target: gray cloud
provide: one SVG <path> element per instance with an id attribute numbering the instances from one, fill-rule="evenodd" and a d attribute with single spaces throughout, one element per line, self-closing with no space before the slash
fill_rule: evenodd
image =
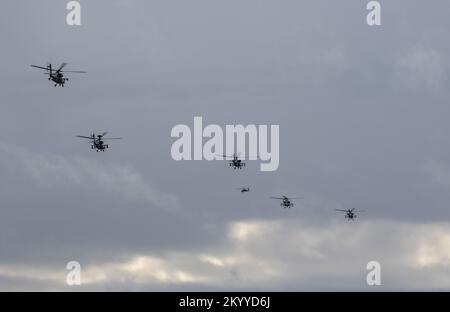
<path id="1" fill-rule="evenodd" d="M 159 256 L 151 253 L 132 254 L 120 260 L 92 263 L 82 267 L 82 285 L 80 289 L 116 290 L 128 285 L 141 290 L 164 288 L 205 290 L 212 288 L 226 290 L 235 289 L 282 290 L 289 284 L 292 290 L 318 289 L 335 291 L 344 285 L 344 289 L 371 289 L 366 283 L 366 264 L 373 260 L 381 262 L 383 284 L 382 289 L 388 290 L 401 289 L 449 289 L 450 277 L 444 273 L 448 270 L 450 235 L 447 222 L 419 226 L 415 224 L 384 221 L 363 221 L 357 224 L 346 224 L 335 220 L 326 226 L 311 226 L 301 220 L 249 220 L 230 223 L 226 232 L 227 240 L 222 244 L 195 252 L 168 250 Z M 49 283 L 54 289 L 71 290 L 65 283 L 65 268 L 11 266 L 0 266 L 0 276 L 22 278 Z M 328 279 L 327 287 L 320 283 Z"/>
<path id="2" fill-rule="evenodd" d="M 448 71 L 448 61 L 438 52 L 430 48 L 419 46 L 411 49 L 404 55 L 401 56 L 397 62 L 397 68 L 400 80 L 404 81 L 409 87 L 416 88 L 423 85 L 434 91 L 443 87 L 446 81 L 446 74 Z"/>
<path id="3" fill-rule="evenodd" d="M 132 201 L 137 201 L 143 203 L 149 203 L 159 207 L 171 209 L 178 208 L 177 198 L 172 195 L 161 192 L 154 187 L 151 182 L 146 181 L 134 168 L 110 162 L 103 162 L 76 157 L 68 157 L 45 153 L 39 154 L 25 149 L 7 145 L 0 143 L 0 150 L 2 155 L 0 160 L 6 169 L 13 170 L 15 174 L 21 174 L 27 176 L 40 187 L 56 191 L 62 188 L 82 188 L 96 192 L 101 191 L 107 193 L 113 193 L 120 194 Z"/>

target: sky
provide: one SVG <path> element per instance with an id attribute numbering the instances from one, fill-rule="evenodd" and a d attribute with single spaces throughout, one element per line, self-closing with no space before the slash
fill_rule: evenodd
<path id="1" fill-rule="evenodd" d="M 0 95 L 0 291 L 36 291 L 311 291 L 450 290 L 450 181 L 449 106 L 450 39 L 448 35 L 450 3 L 445 0 L 423 1 L 413 0 L 381 1 L 381 26 L 367 26 L 367 1 L 283 0 L 215 1 L 81 0 L 81 26 L 66 25 L 66 0 L 7 0 L 1 2 L 0 19 L 1 56 Z M 202 116 L 204 124 L 280 125 L 280 163 L 277 171 L 261 173 L 258 161 L 249 161 L 243 170 L 235 171 L 224 161 L 173 161 L 171 129 L 180 123 L 193 127 L 194 116 Z M 87 75 L 72 74 L 65 87 L 55 88 L 40 71 L 29 66 L 48 64 L 68 63 L 67 70 L 87 70 Z M 125 139 L 111 142 L 109 151 L 97 153 L 75 135 L 88 135 L 94 131 Z M 374 260 L 381 264 L 381 286 L 367 286 L 367 263 Z M 66 282 L 68 261 L 81 263 L 81 286 L 69 286 Z M 281 209 L 278 202 L 268 197 L 281 195 L 302 196 L 292 209 Z M 353 223 L 334 210 L 354 208 L 364 210 Z M 250 193 L 241 194 L 237 188 L 250 185 Z"/>

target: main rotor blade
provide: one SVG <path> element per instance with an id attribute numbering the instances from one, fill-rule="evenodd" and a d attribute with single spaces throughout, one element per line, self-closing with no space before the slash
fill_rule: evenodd
<path id="1" fill-rule="evenodd" d="M 335 209 L 336 211 L 347 212 L 349 211 L 347 210 L 339 209 Z"/>
<path id="2" fill-rule="evenodd" d="M 101 138 L 104 140 L 120 140 L 124 138 L 119 137 L 117 138 Z"/>
<path id="3" fill-rule="evenodd" d="M 77 135 L 76 137 L 80 138 L 93 139 L 92 137 L 83 136 L 79 136 Z"/>
<path id="4" fill-rule="evenodd" d="M 61 71 L 63 70 L 59 71 L 59 72 L 68 73 L 87 73 L 87 71 Z"/>
<path id="5" fill-rule="evenodd" d="M 33 65 L 31 65 L 29 66 L 37 68 L 47 70 L 49 71 L 49 68 L 39 66 Z"/>
<path id="6" fill-rule="evenodd" d="M 272 197 L 272 196 L 269 198 L 274 199 L 285 199 L 282 197 Z"/>
<path id="7" fill-rule="evenodd" d="M 227 156 L 231 158 L 237 157 L 236 158 L 236 159 L 243 160 L 257 160 L 258 158 L 258 157 L 247 155 L 245 157 L 241 156 L 241 153 L 238 157 L 237 155 L 231 156 Z"/>
<path id="8" fill-rule="evenodd" d="M 59 69 L 56 70 L 57 74 L 58 73 L 68 64 L 64 62 L 60 65 Z"/>

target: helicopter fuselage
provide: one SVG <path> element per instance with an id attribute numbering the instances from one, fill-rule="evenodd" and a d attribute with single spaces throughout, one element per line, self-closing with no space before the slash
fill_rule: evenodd
<path id="1" fill-rule="evenodd" d="M 230 160 L 230 167 L 234 167 L 234 169 L 242 169 L 243 166 L 245 166 L 245 162 L 242 161 L 242 160 L 235 158 L 232 160 Z"/>
<path id="2" fill-rule="evenodd" d="M 49 80 L 53 80 L 51 81 L 55 82 L 55 86 L 58 85 L 64 86 L 65 82 L 69 79 L 63 77 L 65 76 L 61 73 L 57 73 L 59 74 L 49 74 Z"/>
<path id="3" fill-rule="evenodd" d="M 293 204 L 289 199 L 284 199 L 281 204 L 282 207 L 285 208 L 290 208 L 294 205 Z"/>
<path id="4" fill-rule="evenodd" d="M 95 139 L 96 140 L 92 141 L 91 149 L 96 149 L 98 153 L 98 151 L 103 151 L 108 148 L 110 147 L 101 140 Z"/>

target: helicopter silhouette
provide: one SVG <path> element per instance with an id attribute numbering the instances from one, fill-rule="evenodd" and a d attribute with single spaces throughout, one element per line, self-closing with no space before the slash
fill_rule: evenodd
<path id="1" fill-rule="evenodd" d="M 241 194 L 242 193 L 250 192 L 250 187 L 242 187 L 237 189 L 240 190 Z"/>
<path id="2" fill-rule="evenodd" d="M 336 211 L 343 212 L 345 212 L 345 218 L 349 220 L 353 220 L 357 218 L 356 212 L 363 212 L 363 210 L 356 210 L 356 208 L 351 208 L 353 209 L 336 209 Z"/>
<path id="3" fill-rule="evenodd" d="M 224 155 L 217 155 L 226 159 L 229 158 L 233 158 L 231 159 L 230 159 L 229 166 L 234 168 L 235 169 L 241 169 L 245 166 L 245 162 L 243 160 L 239 159 L 239 157 L 235 152 L 232 156 Z"/>
<path id="4" fill-rule="evenodd" d="M 47 67 L 45 67 L 34 65 L 29 65 L 32 67 L 42 69 L 46 71 L 49 76 L 48 79 L 52 81 L 56 84 L 54 84 L 55 87 L 59 85 L 62 87 L 64 87 L 65 82 L 69 80 L 69 78 L 64 78 L 64 73 L 88 73 L 85 71 L 65 71 L 61 70 L 68 64 L 66 63 L 62 63 L 58 69 L 52 69 L 52 65 L 48 63 Z"/>
<path id="5" fill-rule="evenodd" d="M 271 199 L 275 199 L 282 200 L 282 202 L 280 204 L 281 207 L 286 208 L 290 208 L 294 206 L 294 202 L 293 204 L 292 199 L 301 199 L 304 197 L 288 197 L 284 195 L 281 196 L 283 197 L 270 197 Z"/>
<path id="6" fill-rule="evenodd" d="M 91 149 L 96 149 L 97 153 L 99 151 L 104 151 L 109 148 L 109 145 L 104 143 L 105 140 L 118 140 L 123 138 L 104 138 L 104 137 L 107 133 L 108 132 L 104 132 L 101 134 L 95 135 L 95 133 L 92 133 L 91 136 L 76 136 L 79 138 L 89 139 L 91 144 Z"/>

